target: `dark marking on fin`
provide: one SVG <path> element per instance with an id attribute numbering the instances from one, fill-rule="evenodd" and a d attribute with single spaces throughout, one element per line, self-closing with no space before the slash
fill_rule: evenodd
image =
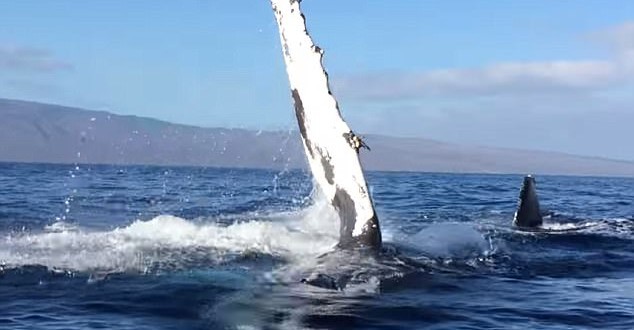
<path id="1" fill-rule="evenodd" d="M 540 209 L 536 188 L 535 180 L 532 176 L 528 175 L 524 179 L 519 198 L 518 207 L 514 217 L 513 224 L 518 227 L 531 228 L 542 226 L 543 220 Z"/>
<path id="2" fill-rule="evenodd" d="M 378 218 L 374 213 L 372 218 L 368 220 L 365 224 L 363 228 L 362 234 L 360 239 L 361 239 L 363 245 L 372 247 L 373 248 L 380 249 L 382 244 L 382 237 L 379 223 Z"/>
<path id="3" fill-rule="evenodd" d="M 368 219 L 364 225 L 361 235 L 354 238 L 352 234 L 354 229 L 357 214 L 354 202 L 348 193 L 344 190 L 337 188 L 335 197 L 332 203 L 338 213 L 340 220 L 340 239 L 338 247 L 343 248 L 347 248 L 357 246 L 369 247 L 375 249 L 381 249 L 382 239 L 378 218 L 374 213 L 372 218 Z"/>
<path id="4" fill-rule="evenodd" d="M 292 89 L 292 95 L 294 102 L 295 113 L 299 127 L 300 133 L 305 144 L 311 156 L 314 157 L 314 152 L 310 140 L 308 139 L 305 124 L 305 116 L 303 103 L 297 89 Z"/>
<path id="5" fill-rule="evenodd" d="M 338 213 L 340 221 L 340 245 L 347 245 L 351 243 L 352 239 L 352 232 L 353 232 L 356 219 L 356 210 L 354 202 L 348 193 L 344 190 L 337 188 L 334 199 L 333 199 L 332 203 Z"/>
<path id="6" fill-rule="evenodd" d="M 334 168 L 332 164 L 329 162 L 328 157 L 320 153 L 321 159 L 321 164 L 324 170 L 325 176 L 326 179 L 329 184 L 334 184 L 334 171 L 333 173 Z"/>

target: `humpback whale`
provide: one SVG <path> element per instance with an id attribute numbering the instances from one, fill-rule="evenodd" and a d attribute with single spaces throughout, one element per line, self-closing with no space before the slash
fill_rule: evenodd
<path id="1" fill-rule="evenodd" d="M 337 212 L 340 222 L 340 237 L 338 246 L 342 248 L 361 247 L 377 250 L 381 248 L 382 241 L 378 218 L 363 172 L 358 153 L 365 144 L 350 128 L 343 119 L 337 102 L 330 90 L 328 76 L 322 62 L 324 51 L 315 44 L 307 31 L 305 18 L 300 9 L 300 0 L 270 0 L 277 22 L 295 113 L 306 157 L 316 185 L 323 193 Z"/>
<path id="2" fill-rule="evenodd" d="M 524 228 L 534 228 L 542 225 L 543 221 L 538 199 L 535 180 L 530 174 L 524 177 L 523 185 L 520 191 L 517 209 L 514 216 L 513 225 Z"/>

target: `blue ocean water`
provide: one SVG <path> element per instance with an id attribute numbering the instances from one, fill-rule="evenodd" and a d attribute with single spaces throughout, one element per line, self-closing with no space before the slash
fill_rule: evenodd
<path id="1" fill-rule="evenodd" d="M 543 208 L 549 211 L 544 230 L 524 233 L 510 226 L 523 176 L 516 175 L 429 174 L 425 173 L 367 173 L 389 251 L 379 255 L 331 250 L 337 240 L 338 226 L 333 213 L 318 195 L 311 195 L 311 178 L 306 172 L 170 167 L 18 164 L 0 164 L 0 329 L 303 329 L 357 328 L 362 329 L 485 329 L 634 329 L 634 179 L 583 177 L 541 176 L 536 178 Z M 346 280 L 340 291 L 322 289 L 300 283 L 301 278 L 323 273 Z"/>

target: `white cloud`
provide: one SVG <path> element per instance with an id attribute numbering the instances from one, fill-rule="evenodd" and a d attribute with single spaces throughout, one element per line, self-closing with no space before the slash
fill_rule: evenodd
<path id="1" fill-rule="evenodd" d="M 497 95 L 509 95 L 533 93 L 547 94 L 599 90 L 627 82 L 632 79 L 634 71 L 634 22 L 629 22 L 598 33 L 595 35 L 611 47 L 613 56 L 605 60 L 565 60 L 534 62 L 518 62 L 496 63 L 485 67 L 470 69 L 443 69 L 416 73 L 392 72 L 361 74 L 347 77 L 336 82 L 335 86 L 342 96 L 359 99 L 386 100 L 432 96 L 436 95 L 443 96 L 472 95 L 476 96 Z"/>
<path id="2" fill-rule="evenodd" d="M 634 22 L 627 22 L 620 25 L 600 31 L 594 34 L 595 39 L 602 40 L 607 44 L 611 46 L 615 49 L 615 52 L 619 52 L 625 50 L 634 50 Z"/>
<path id="3" fill-rule="evenodd" d="M 628 73 L 634 73 L 634 22 L 628 22 L 618 26 L 605 30 L 595 34 L 595 38 L 601 40 L 610 47 L 615 55 L 615 59 L 620 66 Z"/>
<path id="4" fill-rule="evenodd" d="M 543 150 L 551 150 L 621 159 L 634 160 L 634 150 L 630 145 L 630 128 L 634 115 L 634 21 L 591 34 L 592 39 L 610 51 L 604 59 L 538 61 L 495 63 L 477 68 L 465 69 L 450 68 L 421 72 L 394 72 L 359 74 L 335 82 L 336 95 L 340 96 L 346 117 L 356 130 L 392 135 L 419 136 L 457 143 Z"/>
<path id="5" fill-rule="evenodd" d="M 577 89 L 604 87 L 623 80 L 625 78 L 614 63 L 606 61 L 554 61 L 549 62 L 501 63 L 478 69 L 447 69 L 418 73 L 397 73 L 362 75 L 345 79 L 337 84 L 337 89 L 346 96 L 376 99 L 412 98 L 430 95 L 492 95 L 512 93 L 549 93 Z"/>
<path id="6" fill-rule="evenodd" d="M 0 70 L 36 72 L 52 72 L 70 70 L 74 67 L 71 64 L 55 57 L 47 50 L 39 48 L 31 47 L 7 45 L 0 45 Z"/>

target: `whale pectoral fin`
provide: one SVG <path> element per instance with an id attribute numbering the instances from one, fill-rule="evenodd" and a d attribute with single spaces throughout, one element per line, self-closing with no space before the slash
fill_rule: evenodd
<path id="1" fill-rule="evenodd" d="M 541 213 L 536 189 L 535 178 L 528 174 L 524 179 L 522 187 L 519 196 L 518 207 L 515 213 L 513 224 L 519 227 L 532 228 L 541 226 L 543 222 L 542 214 Z"/>
<path id="2" fill-rule="evenodd" d="M 300 0 L 270 0 L 272 5 L 278 26 L 284 59 L 291 89 L 291 93 L 295 107 L 295 112 L 306 157 L 316 185 L 338 213 L 340 224 L 340 247 L 370 247 L 378 251 L 382 246 L 379 222 L 363 171 L 359 157 L 360 149 L 370 149 L 360 136 L 356 135 L 341 116 L 338 103 L 331 91 L 329 84 L 329 78 L 323 64 L 323 50 L 314 43 L 307 30 L 305 16 L 301 13 Z"/>

